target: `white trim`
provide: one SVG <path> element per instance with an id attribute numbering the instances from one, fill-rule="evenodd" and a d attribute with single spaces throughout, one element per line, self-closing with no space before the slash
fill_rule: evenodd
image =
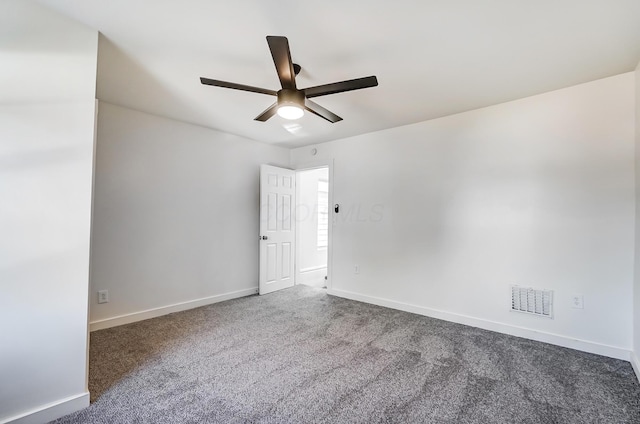
<path id="1" fill-rule="evenodd" d="M 237 298 L 253 295 L 258 293 L 258 287 L 241 290 L 194 300 L 174 304 L 132 313 L 122 315 L 110 318 L 94 321 L 89 323 L 90 331 L 94 331 L 122 325 L 144 320 L 199 307 Z"/>
<path id="2" fill-rule="evenodd" d="M 325 281 L 325 277 L 327 274 L 327 267 L 320 267 L 322 268 L 317 268 L 309 271 L 299 272 L 296 280 L 296 284 L 312 284 L 314 285 L 319 284 L 323 284 Z"/>
<path id="3" fill-rule="evenodd" d="M 468 316 L 400 302 L 384 299 L 341 290 L 329 289 L 328 294 L 349 299 L 377 305 L 461 324 L 496 332 L 552 344 L 622 360 L 630 361 L 632 352 L 628 349 L 568 337 L 556 334 L 544 332 Z"/>
<path id="4" fill-rule="evenodd" d="M 88 407 L 90 399 L 89 392 L 84 392 L 77 395 L 66 398 L 40 406 L 22 414 L 7 418 L 1 421 L 0 424 L 38 424 L 50 422 L 64 416 Z"/>
<path id="5" fill-rule="evenodd" d="M 636 356 L 636 352 L 632 351 L 631 353 L 630 351 L 630 362 L 632 366 L 636 376 L 640 383 L 640 361 L 637 355 Z"/>
<path id="6" fill-rule="evenodd" d="M 307 273 L 322 270 L 326 270 L 327 266 L 313 266 L 315 267 L 311 267 L 300 269 L 299 273 L 304 274 L 302 273 Z"/>
<path id="7" fill-rule="evenodd" d="M 94 125 L 92 161 L 91 199 L 91 208 L 89 240 L 89 260 L 87 276 L 87 325 L 85 329 L 86 335 L 85 388 L 88 392 L 89 382 L 90 352 L 90 330 L 88 322 L 91 316 L 92 294 L 92 287 L 91 280 L 93 261 L 92 260 L 95 242 L 94 237 L 95 190 L 97 144 L 98 138 L 98 125 L 100 102 L 96 97 L 95 101 L 94 118 Z"/>

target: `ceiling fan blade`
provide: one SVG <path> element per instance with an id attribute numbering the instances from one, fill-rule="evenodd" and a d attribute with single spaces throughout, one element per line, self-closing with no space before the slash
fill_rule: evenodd
<path id="1" fill-rule="evenodd" d="M 278 92 L 272 90 L 256 87 L 240 84 L 212 79 L 201 77 L 200 79 L 202 84 L 206 85 L 210 85 L 220 87 L 246 91 L 276 96 Z"/>
<path id="2" fill-rule="evenodd" d="M 377 86 L 378 82 L 376 76 L 370 76 L 368 77 L 360 78 L 317 86 L 304 89 L 306 97 L 309 98 L 327 95 Z"/>
<path id="3" fill-rule="evenodd" d="M 332 123 L 335 123 L 342 120 L 342 118 L 328 110 L 316 103 L 308 99 L 305 99 L 305 109 L 310 112 Z"/>
<path id="4" fill-rule="evenodd" d="M 264 122 L 266 121 L 276 114 L 278 107 L 278 103 L 276 102 L 268 108 L 255 118 L 254 119 L 254 120 Z"/>
<path id="5" fill-rule="evenodd" d="M 282 36 L 267 36 L 266 38 L 269 46 L 279 79 L 283 89 L 296 89 L 294 68 L 290 53 L 289 44 L 287 38 Z"/>

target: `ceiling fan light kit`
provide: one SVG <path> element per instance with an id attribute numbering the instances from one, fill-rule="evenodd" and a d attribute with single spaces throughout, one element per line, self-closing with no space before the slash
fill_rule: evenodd
<path id="1" fill-rule="evenodd" d="M 304 111 L 299 106 L 295 105 L 280 105 L 278 108 L 277 114 L 283 118 L 290 120 L 295 120 L 300 118 L 304 115 Z"/>
<path id="2" fill-rule="evenodd" d="M 304 92 L 300 90 L 283 89 L 277 92 L 277 106 L 278 104 L 277 114 L 286 119 L 293 120 L 301 118 L 304 114 L 304 107 L 305 99 Z"/>
<path id="3" fill-rule="evenodd" d="M 282 89 L 278 91 L 223 81 L 206 78 L 200 78 L 202 84 L 277 96 L 277 101 L 254 119 L 263 123 L 276 114 L 286 119 L 298 119 L 304 115 L 304 109 L 332 123 L 341 122 L 342 118 L 314 102 L 310 98 L 377 86 L 377 78 L 372 76 L 312 87 L 304 89 L 298 89 L 294 77 L 300 72 L 301 66 L 292 62 L 287 38 L 282 36 L 266 36 Z"/>

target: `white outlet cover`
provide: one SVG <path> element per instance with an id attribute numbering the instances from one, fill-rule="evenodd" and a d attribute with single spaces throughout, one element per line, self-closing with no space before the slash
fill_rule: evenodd
<path id="1" fill-rule="evenodd" d="M 571 301 L 572 308 L 577 309 L 584 309 L 584 296 L 582 295 L 573 295 Z"/>
<path id="2" fill-rule="evenodd" d="M 109 297 L 108 290 L 101 290 L 99 291 L 98 292 L 98 302 L 99 304 L 104 303 L 108 303 L 109 301 Z"/>

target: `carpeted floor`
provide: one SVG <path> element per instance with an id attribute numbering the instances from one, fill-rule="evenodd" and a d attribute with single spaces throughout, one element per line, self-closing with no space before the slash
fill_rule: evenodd
<path id="1" fill-rule="evenodd" d="M 60 419 L 55 423 L 456 423 L 640 423 L 640 386 L 629 363 L 326 295 L 323 289 L 300 286 L 260 297 L 251 296 L 90 334 L 90 375 L 91 407 Z"/>

